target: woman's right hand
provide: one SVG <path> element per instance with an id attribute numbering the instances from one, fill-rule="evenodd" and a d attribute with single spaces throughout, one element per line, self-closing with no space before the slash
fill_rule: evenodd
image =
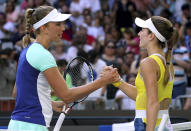
<path id="1" fill-rule="evenodd" d="M 100 77 L 105 83 L 106 84 L 110 84 L 116 82 L 120 80 L 120 77 L 118 73 L 117 68 L 113 68 L 112 66 L 108 66 L 104 67 L 104 68 L 101 73 L 100 76 Z"/>

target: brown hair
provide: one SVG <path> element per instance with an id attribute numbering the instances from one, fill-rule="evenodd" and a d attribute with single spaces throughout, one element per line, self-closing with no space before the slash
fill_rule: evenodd
<path id="1" fill-rule="evenodd" d="M 165 73 L 164 80 L 164 84 L 165 86 L 168 82 L 170 77 L 170 66 L 172 65 L 171 61 L 172 57 L 172 49 L 173 47 L 177 42 L 179 38 L 179 36 L 178 32 L 175 28 L 174 29 L 172 24 L 168 19 L 158 16 L 155 16 L 151 17 L 151 19 L 154 25 L 161 34 L 161 35 L 165 37 L 167 41 L 166 43 L 164 42 L 160 42 L 162 41 L 158 40 L 159 46 L 161 46 L 163 49 L 166 45 L 167 47 L 167 51 L 165 55 L 166 60 Z"/>
<path id="2" fill-rule="evenodd" d="M 26 23 L 25 32 L 26 33 L 24 37 L 23 38 L 23 46 L 26 47 L 32 40 L 31 36 L 30 38 L 30 33 L 32 29 L 33 24 L 34 24 L 42 19 L 50 12 L 54 9 L 53 7 L 49 6 L 41 6 L 36 9 L 30 9 L 30 8 L 26 10 L 25 15 L 25 19 Z M 40 30 L 38 29 L 34 31 L 35 34 L 39 34 L 40 32 Z"/>

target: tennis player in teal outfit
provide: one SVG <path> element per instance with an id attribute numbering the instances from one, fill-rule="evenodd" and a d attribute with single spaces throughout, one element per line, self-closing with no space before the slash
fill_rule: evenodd
<path id="1" fill-rule="evenodd" d="M 55 8 L 48 6 L 41 6 L 36 9 L 27 9 L 25 14 L 26 24 L 26 34 L 23 39 L 23 43 L 26 48 L 24 48 L 20 55 L 17 71 L 15 89 L 17 89 L 16 100 L 16 106 L 11 116 L 11 119 L 8 128 L 10 130 L 18 130 L 20 131 L 25 130 L 46 131 L 50 124 L 52 117 L 53 112 L 52 109 L 62 111 L 62 106 L 58 103 L 51 101 L 51 97 L 50 94 L 51 90 L 49 87 L 51 86 L 59 97 L 67 104 L 85 96 L 106 84 L 111 83 L 116 81 L 117 70 L 115 68 L 111 71 L 104 72 L 101 77 L 93 82 L 83 86 L 75 88 L 68 89 L 65 81 L 62 76 L 58 70 L 55 60 L 52 55 L 48 50 L 51 42 L 53 41 L 57 42 L 61 40 L 62 35 L 64 28 L 62 21 L 64 21 L 70 17 L 70 14 L 62 14 L 58 12 Z M 30 34 L 32 27 L 36 36 L 36 38 L 33 42 L 30 37 Z"/>

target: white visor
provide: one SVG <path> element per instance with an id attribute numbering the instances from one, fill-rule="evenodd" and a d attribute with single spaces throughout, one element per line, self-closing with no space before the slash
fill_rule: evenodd
<path id="1" fill-rule="evenodd" d="M 152 18 L 146 19 L 148 20 L 143 20 L 139 18 L 136 18 L 135 20 L 135 24 L 140 27 L 145 28 L 147 28 L 154 33 L 157 38 L 162 42 L 166 42 L 166 41 L 165 37 L 162 36 L 155 27 L 151 19 Z"/>
<path id="2" fill-rule="evenodd" d="M 72 15 L 70 14 L 62 14 L 57 11 L 57 9 L 54 9 L 42 19 L 36 23 L 34 25 L 33 23 L 33 28 L 36 30 L 37 29 L 41 26 L 49 22 L 59 22 L 64 21 L 70 17 Z"/>

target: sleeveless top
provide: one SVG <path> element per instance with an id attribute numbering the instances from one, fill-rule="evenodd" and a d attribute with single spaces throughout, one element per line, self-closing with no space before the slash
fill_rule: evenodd
<path id="1" fill-rule="evenodd" d="M 163 62 L 166 63 L 164 57 L 159 54 L 151 54 L 153 55 L 149 56 L 150 58 L 154 59 L 157 63 L 160 69 L 160 77 L 157 82 L 158 88 L 158 99 L 159 103 L 166 98 L 170 98 L 171 100 L 172 95 L 172 91 L 173 87 L 174 75 L 173 78 L 171 74 L 170 79 L 166 86 L 163 85 L 165 70 L 165 68 Z M 146 110 L 147 100 L 146 88 L 142 77 L 140 73 L 140 66 L 138 72 L 135 82 L 135 85 L 137 90 L 136 105 L 136 110 Z M 163 61 L 161 59 L 162 57 Z"/>

